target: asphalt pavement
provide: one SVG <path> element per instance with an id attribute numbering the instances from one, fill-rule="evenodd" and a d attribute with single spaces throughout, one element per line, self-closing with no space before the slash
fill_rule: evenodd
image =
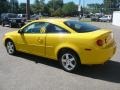
<path id="1" fill-rule="evenodd" d="M 79 70 L 73 73 L 69 73 L 62 70 L 58 63 L 58 62 L 43 58 L 27 54 L 23 53 L 19 53 L 19 54 L 14 56 L 10 55 L 8 55 L 4 46 L 3 47 L 2 39 L 5 33 L 11 31 L 16 30 L 18 29 L 12 29 L 8 27 L 4 27 L 0 26 L 0 90 L 120 90 L 120 27 L 114 26 L 110 24 L 112 23 L 103 23 L 97 22 L 99 23 L 92 22 L 88 22 L 99 27 L 104 28 L 110 29 L 113 31 L 114 35 L 117 45 L 117 51 L 113 58 L 108 62 L 104 65 L 92 66 L 80 66 Z"/>

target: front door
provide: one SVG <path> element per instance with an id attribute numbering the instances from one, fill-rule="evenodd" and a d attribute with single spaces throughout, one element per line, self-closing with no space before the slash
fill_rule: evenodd
<path id="1" fill-rule="evenodd" d="M 41 28 L 45 26 L 43 25 L 46 23 L 39 22 L 36 22 L 32 23 L 24 28 L 21 30 L 23 30 L 23 34 L 20 34 L 17 40 L 19 40 L 17 42 L 18 46 L 17 44 L 18 47 L 17 48 L 21 51 L 26 52 L 32 54 L 39 55 L 40 56 L 44 56 L 45 54 L 45 42 L 46 34 L 45 33 L 41 33 Z"/>

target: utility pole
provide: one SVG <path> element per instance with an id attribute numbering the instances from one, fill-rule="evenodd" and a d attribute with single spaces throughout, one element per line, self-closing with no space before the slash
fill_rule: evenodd
<path id="1" fill-rule="evenodd" d="M 81 17 L 81 0 L 79 0 L 78 10 L 79 14 L 79 17 L 78 17 L 80 21 Z"/>
<path id="2" fill-rule="evenodd" d="M 30 0 L 27 0 L 26 7 L 27 20 L 30 20 Z"/>
<path id="3" fill-rule="evenodd" d="M 15 10 L 15 0 L 10 0 L 11 9 L 10 10 L 11 13 L 16 13 L 14 12 Z"/>
<path id="4" fill-rule="evenodd" d="M 53 12 L 55 10 L 54 7 L 54 0 L 52 0 L 53 8 Z"/>

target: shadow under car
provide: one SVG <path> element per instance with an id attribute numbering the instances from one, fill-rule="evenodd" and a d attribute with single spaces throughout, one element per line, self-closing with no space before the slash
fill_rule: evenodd
<path id="1" fill-rule="evenodd" d="M 81 65 L 77 71 L 73 72 L 73 74 L 76 74 L 82 76 L 88 77 L 90 78 L 102 80 L 116 83 L 120 83 L 120 62 L 112 61 L 108 61 L 106 64 L 102 65 L 92 65 L 94 66 Z M 48 66 L 54 67 L 60 69 L 61 69 L 61 67 L 58 62 L 58 61 L 51 60 L 44 58 L 28 54 L 19 52 L 19 54 L 15 55 L 15 56 L 26 59 L 27 60 L 34 61 L 32 62 L 44 64 Z"/>

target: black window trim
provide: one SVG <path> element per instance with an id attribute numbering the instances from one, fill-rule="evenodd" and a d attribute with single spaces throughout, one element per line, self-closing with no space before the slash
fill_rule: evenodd
<path id="1" fill-rule="evenodd" d="M 33 22 L 29 24 L 23 28 L 22 29 L 23 33 L 26 34 L 45 34 L 43 33 L 30 33 L 24 32 L 25 29 L 31 25 L 37 23 L 47 23 L 45 22 Z M 44 27 L 44 26 L 43 25 L 43 27 Z"/>
<path id="2" fill-rule="evenodd" d="M 79 32 L 73 28 L 68 25 L 67 24 L 68 21 L 65 21 L 64 24 L 68 27 L 72 29 L 74 31 L 78 33 L 82 33 L 91 32 L 91 31 L 81 32 Z M 94 27 L 98 28 L 94 30 L 93 31 L 95 31 L 101 29 L 95 26 Z M 88 24 L 89 25 L 93 26 L 94 25 Z M 85 24 L 86 24 L 88 23 L 83 23 Z M 80 22 L 82 23 L 84 22 Z"/>
<path id="3" fill-rule="evenodd" d="M 45 28 L 50 24 L 54 25 L 64 30 L 65 31 L 67 32 L 65 33 L 61 33 L 63 34 L 67 34 L 71 33 L 71 32 L 60 26 L 49 22 L 47 22 L 48 24 Z M 51 33 L 47 32 L 47 29 L 45 33 L 48 34 L 61 34 L 59 33 Z"/>

